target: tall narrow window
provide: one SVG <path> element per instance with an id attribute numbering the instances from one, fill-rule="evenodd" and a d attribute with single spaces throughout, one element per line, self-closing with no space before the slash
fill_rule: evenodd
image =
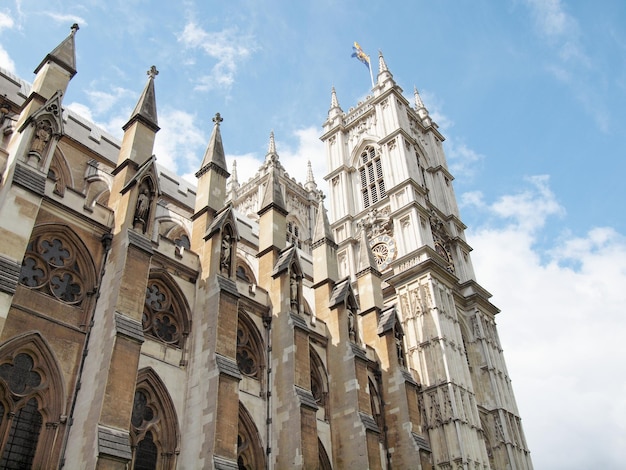
<path id="1" fill-rule="evenodd" d="M 379 155 L 372 146 L 367 146 L 361 154 L 360 159 L 360 166 L 359 170 L 363 207 L 366 208 L 382 199 L 386 197 L 386 193 L 381 160 Z"/>
<path id="2" fill-rule="evenodd" d="M 13 418 L 7 442 L 4 449 L 0 463 L 0 468 L 7 469 L 15 469 L 30 468 L 33 460 L 42 423 L 42 417 L 38 410 L 38 404 L 36 398 L 31 398 L 26 404 L 16 412 Z"/>

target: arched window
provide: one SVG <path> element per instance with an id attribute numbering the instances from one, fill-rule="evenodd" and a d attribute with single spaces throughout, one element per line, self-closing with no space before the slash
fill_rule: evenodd
<path id="1" fill-rule="evenodd" d="M 370 403 L 372 411 L 372 416 L 376 422 L 378 427 L 381 432 L 381 439 L 383 435 L 382 432 L 384 428 L 384 421 L 382 403 L 381 397 L 377 387 L 371 377 L 369 379 Z"/>
<path id="2" fill-rule="evenodd" d="M 380 156 L 372 146 L 367 146 L 361 154 L 359 162 L 359 171 L 363 204 L 363 208 L 367 208 L 371 205 L 375 204 L 386 196 L 385 184 L 383 176 L 382 165 Z"/>
<path id="3" fill-rule="evenodd" d="M 257 328 L 244 311 L 240 310 L 239 315 L 237 331 L 237 349 L 236 358 L 239 369 L 243 375 L 259 380 L 262 380 L 262 373 L 264 369 L 264 356 L 262 346 L 263 342 Z"/>
<path id="4" fill-rule="evenodd" d="M 178 448 L 179 434 L 177 416 L 171 398 L 164 385 L 153 369 L 147 368 L 139 371 L 131 419 L 131 445 L 133 450 L 132 465 L 133 470 L 145 470 L 158 468 L 167 469 L 175 468 L 175 458 Z"/>
<path id="5" fill-rule="evenodd" d="M 328 411 L 327 407 L 328 393 L 328 379 L 326 370 L 321 359 L 315 350 L 311 347 L 310 352 L 311 389 L 311 392 L 319 407 L 318 412 L 318 417 L 325 419 L 328 419 Z"/>
<path id="6" fill-rule="evenodd" d="M 252 418 L 244 406 L 240 402 L 239 409 L 238 442 L 237 454 L 238 470 L 252 470 L 265 468 L 265 454 L 263 450 L 262 442 L 259 436 L 258 430 Z"/>
<path id="7" fill-rule="evenodd" d="M 300 234 L 300 229 L 298 225 L 295 221 L 288 221 L 287 224 L 287 231 L 286 238 L 287 244 L 291 244 L 301 249 L 302 247 L 302 243 L 300 238 L 301 232 Z"/>
<path id="8" fill-rule="evenodd" d="M 42 468 L 46 466 L 56 466 L 56 460 L 59 456 L 59 446 L 64 428 L 59 422 L 63 411 L 63 385 L 58 367 L 53 354 L 39 333 L 30 333 L 15 338 L 4 344 L 0 350 L 0 444 L 0 468 L 14 469 L 29 468 Z"/>
<path id="9" fill-rule="evenodd" d="M 29 243 L 23 260 L 19 278 L 19 282 L 24 286 L 52 296 L 62 302 L 75 306 L 82 307 L 89 292 L 93 289 L 95 274 L 93 263 L 85 255 L 89 252 L 77 235 L 65 228 L 55 225 L 43 225 L 37 227 Z"/>
<path id="10" fill-rule="evenodd" d="M 175 283 L 164 271 L 153 272 L 147 284 L 142 323 L 144 334 L 153 337 L 162 342 L 178 347 L 182 347 L 185 340 L 189 333 L 188 311 L 184 297 Z"/>
<path id="11" fill-rule="evenodd" d="M 319 467 L 320 470 L 332 470 L 332 466 L 326 450 L 323 445 L 320 439 L 318 437 L 318 445 Z"/>

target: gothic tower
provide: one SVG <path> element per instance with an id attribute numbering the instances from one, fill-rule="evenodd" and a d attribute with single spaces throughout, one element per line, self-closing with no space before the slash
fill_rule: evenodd
<path id="1" fill-rule="evenodd" d="M 422 419 L 420 432 L 428 432 L 434 468 L 507 468 L 528 469 L 532 466 L 496 328 L 495 317 L 499 310 L 489 302 L 490 294 L 476 281 L 464 232 L 466 227 L 461 220 L 442 144 L 444 138 L 431 118 L 416 89 L 414 107 L 404 96 L 380 53 L 377 80 L 370 96 L 346 113 L 340 108 L 334 87 L 331 96 L 331 105 L 321 139 L 326 147 L 332 234 L 337 245 L 339 278 L 350 276 L 363 310 L 363 300 L 371 297 L 370 286 L 362 281 L 364 244 L 369 245 L 382 281 L 382 304 L 378 313 L 380 326 L 387 308 L 395 307 L 399 323 L 395 336 L 399 348 L 404 350 L 407 364 L 402 364 L 418 383 Z"/>

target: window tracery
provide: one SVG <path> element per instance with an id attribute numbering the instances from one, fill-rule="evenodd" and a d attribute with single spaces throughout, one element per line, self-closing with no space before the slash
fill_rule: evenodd
<path id="1" fill-rule="evenodd" d="M 301 249 L 302 247 L 302 242 L 300 239 L 300 229 L 297 223 L 290 220 L 287 224 L 287 231 L 286 238 L 287 244 L 291 244 Z"/>
<path id="2" fill-rule="evenodd" d="M 44 462 L 52 462 L 58 455 L 59 447 L 55 445 L 55 435 L 60 419 L 63 401 L 61 394 L 63 388 L 57 364 L 46 344 L 38 334 L 29 333 L 19 336 L 5 343 L 0 350 L 0 468 L 16 469 L 21 468 L 42 468 Z"/>
<path id="3" fill-rule="evenodd" d="M 262 380 L 263 359 L 263 355 L 261 347 L 262 343 L 258 331 L 252 322 L 247 317 L 246 312 L 240 311 L 237 332 L 237 347 L 236 358 L 239 369 L 241 373 L 257 380 Z"/>
<path id="4" fill-rule="evenodd" d="M 162 280 L 151 278 L 148 283 L 146 290 L 146 294 L 142 319 L 142 323 L 144 334 L 150 335 L 167 344 L 179 347 L 182 345 L 183 335 L 189 334 L 184 321 L 184 316 L 171 290 Z"/>
<path id="5" fill-rule="evenodd" d="M 328 411 L 326 407 L 328 396 L 328 377 L 324 366 L 319 356 L 314 349 L 310 349 L 311 392 L 319 408 L 323 410 L 323 418 L 328 420 Z"/>
<path id="6" fill-rule="evenodd" d="M 383 175 L 382 164 L 380 156 L 372 146 L 367 146 L 361 154 L 359 164 L 359 171 L 361 191 L 363 204 L 363 208 L 367 208 L 375 204 L 380 200 L 386 197 L 385 181 Z"/>
<path id="7" fill-rule="evenodd" d="M 170 397 L 164 385 L 154 371 L 150 368 L 140 370 L 138 374 L 138 383 L 136 388 L 131 419 L 131 434 L 132 460 L 131 468 L 135 470 L 145 470 L 157 468 L 170 469 L 175 467 L 175 457 L 178 445 L 179 434 L 176 414 Z"/>
<path id="8" fill-rule="evenodd" d="M 239 405 L 239 418 L 237 448 L 237 461 L 239 470 L 249 470 L 265 468 L 265 458 L 260 437 L 256 426 L 250 415 L 241 403 Z"/>
<path id="9" fill-rule="evenodd" d="M 78 252 L 73 243 L 62 234 L 52 230 L 32 238 L 28 245 L 22 264 L 19 280 L 21 284 L 32 289 L 40 291 L 52 296 L 61 301 L 73 305 L 80 306 L 84 300 L 89 287 L 85 281 L 91 277 L 87 275 L 83 262 L 78 258 Z"/>

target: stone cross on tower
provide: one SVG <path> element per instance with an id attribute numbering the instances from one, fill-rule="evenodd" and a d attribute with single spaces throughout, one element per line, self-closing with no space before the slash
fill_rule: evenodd
<path id="1" fill-rule="evenodd" d="M 221 116 L 219 112 L 217 113 L 216 113 L 215 117 L 212 118 L 212 120 L 218 127 L 222 121 L 223 123 L 223 119 Z"/>
<path id="2" fill-rule="evenodd" d="M 154 79 L 159 73 L 159 72 L 156 67 L 157 66 L 152 65 L 148 71 L 147 70 L 147 75 L 152 79 Z"/>

